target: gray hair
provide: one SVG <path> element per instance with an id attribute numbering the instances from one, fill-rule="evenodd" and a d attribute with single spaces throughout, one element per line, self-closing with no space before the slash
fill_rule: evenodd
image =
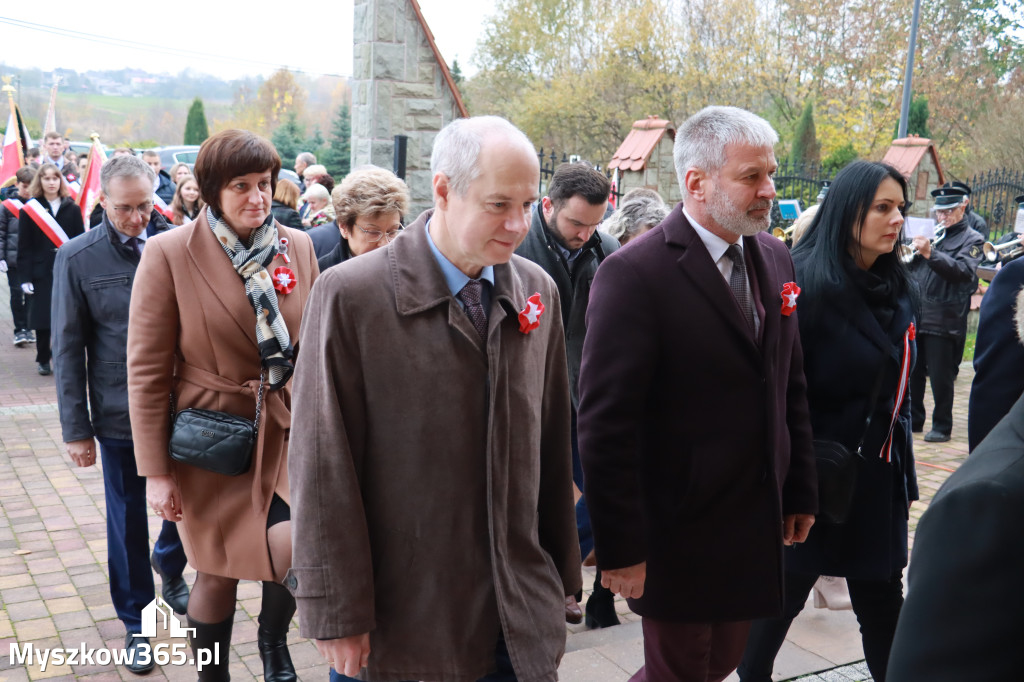
<path id="1" fill-rule="evenodd" d="M 778 141 L 778 135 L 766 120 L 746 110 L 734 107 L 709 106 L 696 113 L 681 125 L 676 133 L 673 157 L 679 183 L 684 196 L 688 194 L 685 185 L 685 175 L 689 169 L 694 168 L 710 173 L 718 172 L 726 163 L 725 148 L 731 144 L 745 144 L 757 147 L 773 148 Z"/>
<path id="2" fill-rule="evenodd" d="M 304 201 L 307 201 L 314 198 L 318 199 L 329 200 L 331 195 L 323 185 L 317 183 L 310 186 L 302 197 Z"/>
<path id="3" fill-rule="evenodd" d="M 303 178 L 314 178 L 328 175 L 326 167 L 318 164 L 313 164 L 304 169 L 303 174 Z"/>
<path id="4" fill-rule="evenodd" d="M 618 240 L 622 245 L 647 228 L 656 226 L 664 220 L 670 210 L 660 199 L 655 200 L 642 196 L 625 202 L 602 224 L 601 229 Z"/>
<path id="5" fill-rule="evenodd" d="M 105 161 L 101 168 L 100 180 L 102 192 L 107 196 L 109 189 L 109 183 L 116 178 L 123 178 L 127 179 L 145 177 L 151 185 L 156 181 L 156 175 L 152 168 L 138 156 L 132 155 L 119 155 Z"/>
<path id="6" fill-rule="evenodd" d="M 296 162 L 302 162 L 308 165 L 312 165 L 317 163 L 317 160 L 314 154 L 310 152 L 300 152 L 296 158 Z"/>
<path id="7" fill-rule="evenodd" d="M 481 170 L 478 163 L 479 155 L 485 139 L 493 135 L 505 137 L 510 142 L 520 144 L 532 154 L 536 154 L 533 145 L 525 134 L 506 119 L 496 116 L 481 116 L 477 117 L 456 119 L 443 128 L 434 139 L 430 165 L 433 176 L 442 173 L 448 178 L 449 185 L 456 195 L 464 196 L 469 186 L 480 174 Z"/>

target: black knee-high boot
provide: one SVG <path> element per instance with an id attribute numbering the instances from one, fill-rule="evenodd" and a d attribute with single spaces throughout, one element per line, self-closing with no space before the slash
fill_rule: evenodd
<path id="1" fill-rule="evenodd" d="M 598 568 L 592 593 L 587 601 L 586 608 L 585 623 L 588 628 L 604 628 L 620 624 L 614 605 L 614 593 L 601 585 L 601 572 Z"/>
<path id="2" fill-rule="evenodd" d="M 194 620 L 191 616 L 187 616 L 188 627 L 194 629 L 194 634 L 190 637 L 190 641 L 196 662 L 199 682 L 230 682 L 229 667 L 230 647 L 234 613 L 221 623 L 207 624 Z M 198 668 L 202 662 L 202 669 Z"/>
<path id="3" fill-rule="evenodd" d="M 282 585 L 264 580 L 263 585 L 261 610 L 258 619 L 258 647 L 263 664 L 265 682 L 296 682 L 297 678 L 287 645 L 287 633 L 296 608 L 295 598 Z"/>

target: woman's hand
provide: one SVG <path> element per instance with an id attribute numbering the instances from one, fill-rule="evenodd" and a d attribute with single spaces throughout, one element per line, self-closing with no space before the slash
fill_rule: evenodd
<path id="1" fill-rule="evenodd" d="M 182 519 L 181 497 L 177 482 L 169 475 L 160 475 L 146 477 L 146 494 L 147 502 L 157 515 L 167 521 L 178 522 Z"/>
<path id="2" fill-rule="evenodd" d="M 314 640 L 317 648 L 334 670 L 340 674 L 352 677 L 358 675 L 361 669 L 367 666 L 370 649 L 369 632 L 360 635 L 328 640 Z"/>

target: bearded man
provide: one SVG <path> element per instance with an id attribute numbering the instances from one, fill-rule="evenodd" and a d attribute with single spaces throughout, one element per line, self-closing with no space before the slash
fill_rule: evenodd
<path id="1" fill-rule="evenodd" d="M 590 296 L 579 386 L 578 436 L 597 559 L 604 585 L 627 598 L 631 609 L 643 617 L 645 665 L 632 679 L 654 682 L 711 682 L 725 679 L 739 663 L 751 619 L 779 614 L 782 606 L 782 546 L 805 540 L 817 509 L 817 488 L 796 313 L 793 265 L 785 245 L 764 233 L 770 224 L 777 135 L 766 121 L 742 109 L 708 106 L 678 128 L 673 156 L 684 199 L 661 224 L 607 257 L 596 274 Z"/>

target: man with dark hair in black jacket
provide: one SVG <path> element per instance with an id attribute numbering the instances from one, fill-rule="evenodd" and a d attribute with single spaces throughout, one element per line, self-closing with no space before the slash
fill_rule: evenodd
<path id="1" fill-rule="evenodd" d="M 557 167 L 549 183 L 548 194 L 535 205 L 530 232 L 515 253 L 540 265 L 554 280 L 558 288 L 566 339 L 566 347 L 573 412 L 572 435 L 573 475 L 575 484 L 582 490 L 582 474 L 576 437 L 575 415 L 579 400 L 578 382 L 586 324 L 585 319 L 591 284 L 600 262 L 619 246 L 616 239 L 598 230 L 598 225 L 603 221 L 610 191 L 610 182 L 603 174 L 584 164 L 564 163 Z M 599 572 L 594 585 L 594 592 L 586 605 L 587 625 L 591 627 L 605 627 L 619 623 L 614 609 L 612 593 L 601 585 Z M 587 556 L 593 548 L 585 502 L 582 497 L 577 506 L 577 521 L 580 532 L 581 554 Z M 572 613 L 567 605 L 567 621 L 579 622 L 578 606 Z"/>
<path id="2" fill-rule="evenodd" d="M 93 467 L 97 458 L 95 439 L 100 441 L 107 513 L 107 549 L 111 597 L 116 612 L 126 629 L 127 670 L 139 675 L 153 669 L 153 652 L 146 637 L 141 636 L 141 611 L 154 599 L 155 591 L 151 565 L 163 579 L 162 597 L 173 610 L 183 614 L 187 607 L 188 587 L 181 575 L 187 562 L 175 524 L 166 520 L 150 557 L 145 478 L 137 474 L 128 408 L 126 365 L 128 315 L 133 279 L 148 239 L 169 229 L 169 224 L 154 208 L 152 188 L 155 177 L 150 167 L 136 156 L 118 156 L 104 163 L 101 174 L 103 220 L 95 228 L 63 244 L 56 254 L 52 300 L 52 340 L 61 428 L 68 455 L 78 467 Z"/>

